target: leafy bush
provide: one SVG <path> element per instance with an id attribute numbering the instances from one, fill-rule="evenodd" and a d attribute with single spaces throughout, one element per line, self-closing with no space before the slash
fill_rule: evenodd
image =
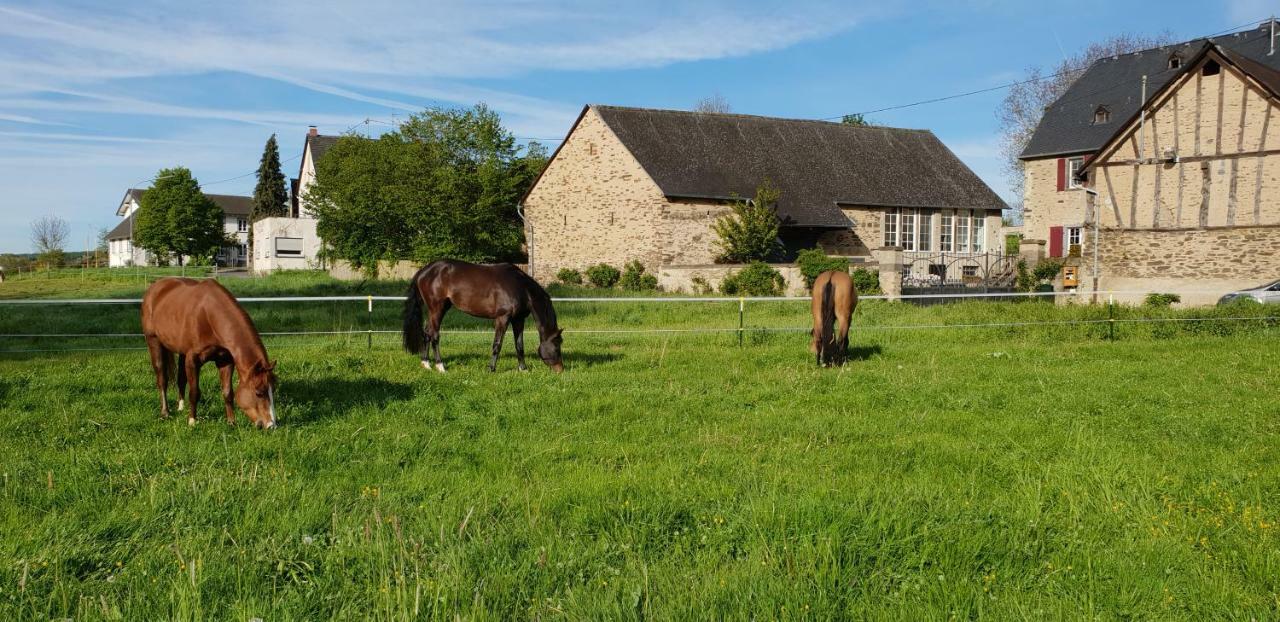
<path id="1" fill-rule="evenodd" d="M 776 211 L 776 203 L 781 193 L 774 188 L 767 179 L 757 189 L 754 199 L 750 201 L 738 199 L 731 205 L 732 213 L 721 218 L 714 224 L 714 230 L 719 237 L 717 242 L 723 252 L 717 260 L 724 263 L 740 263 L 766 260 L 777 255 L 783 249 L 778 237 L 780 223 Z"/>
<path id="2" fill-rule="evenodd" d="M 1180 295 L 1172 293 L 1148 293 L 1144 300 L 1144 305 L 1148 307 L 1161 308 L 1168 308 L 1173 304 L 1181 301 Z"/>
<path id="3" fill-rule="evenodd" d="M 848 271 L 849 263 L 847 258 L 829 256 L 819 248 L 801 250 L 797 255 L 796 263 L 800 270 L 807 288 L 811 289 L 816 278 L 822 273 L 828 271 Z"/>
<path id="4" fill-rule="evenodd" d="M 1037 283 L 1046 281 L 1050 281 L 1055 278 L 1062 268 L 1062 261 L 1046 260 L 1037 264 L 1033 270 L 1033 274 L 1036 279 Z"/>
<path id="5" fill-rule="evenodd" d="M 586 276 L 592 285 L 601 288 L 611 288 L 617 283 L 620 277 L 620 272 L 615 268 L 605 263 L 601 263 L 590 267 L 586 270 Z"/>
<path id="6" fill-rule="evenodd" d="M 1017 255 L 1020 251 L 1020 243 L 1022 239 L 1022 234 L 1007 234 L 1005 237 L 1005 251 L 1007 255 Z"/>
<path id="7" fill-rule="evenodd" d="M 881 292 L 878 272 L 862 268 L 857 268 L 852 272 L 851 276 L 856 292 L 860 295 L 879 295 Z"/>
<path id="8" fill-rule="evenodd" d="M 1017 273 L 1016 290 L 1022 292 L 1030 292 L 1034 290 L 1037 282 L 1033 274 L 1029 269 L 1025 260 L 1020 259 L 1017 264 Z"/>
<path id="9" fill-rule="evenodd" d="M 575 269 L 569 268 L 562 268 L 557 273 L 556 277 L 559 282 L 566 284 L 579 285 L 583 283 L 583 277 L 581 272 Z"/>
<path id="10" fill-rule="evenodd" d="M 640 291 L 644 290 L 651 291 L 657 289 L 658 280 L 656 276 L 651 274 L 646 274 L 644 265 L 639 260 L 634 260 L 624 265 L 624 270 L 619 281 L 620 286 L 625 290 Z"/>
<path id="11" fill-rule="evenodd" d="M 706 279 L 700 276 L 695 276 L 691 278 L 693 293 L 698 294 L 711 294 L 715 289 L 710 285 Z"/>
<path id="12" fill-rule="evenodd" d="M 738 272 L 729 275 L 721 282 L 720 291 L 726 295 L 763 296 L 779 296 L 785 286 L 785 280 L 779 272 L 767 264 L 760 262 L 754 262 Z"/>

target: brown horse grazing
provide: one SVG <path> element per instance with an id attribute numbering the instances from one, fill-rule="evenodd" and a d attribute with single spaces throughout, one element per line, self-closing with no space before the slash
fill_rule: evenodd
<path id="1" fill-rule="evenodd" d="M 845 362 L 851 316 L 857 304 L 857 294 L 851 278 L 847 272 L 839 271 L 828 271 L 820 274 L 814 281 L 811 305 L 814 323 L 812 334 L 811 352 L 817 354 L 817 363 L 821 366 L 841 365 Z"/>
<path id="2" fill-rule="evenodd" d="M 173 365 L 172 354 L 177 354 L 178 411 L 184 410 L 183 393 L 189 388 L 187 399 L 189 406 L 188 423 L 194 426 L 199 396 L 199 372 L 204 363 L 213 361 L 220 373 L 227 423 L 234 424 L 232 377 L 233 368 L 240 378 L 239 386 L 234 393 L 235 401 L 255 425 L 267 429 L 275 427 L 274 390 L 276 383 L 275 364 L 270 361 L 253 322 L 230 293 L 216 281 L 169 277 L 158 280 L 147 289 L 141 306 L 141 323 L 155 372 L 161 401 L 161 418 L 168 418 L 167 383 Z"/>
<path id="3" fill-rule="evenodd" d="M 525 371 L 523 333 L 525 320 L 532 313 L 535 318 L 540 339 L 537 355 L 557 373 L 563 371 L 561 355 L 562 331 L 557 325 L 556 315 L 549 295 L 536 281 L 511 264 L 478 265 L 456 260 L 438 260 L 419 270 L 412 278 L 405 302 L 403 317 L 403 345 L 407 352 L 420 355 L 423 368 L 430 369 L 428 348 L 434 350 L 435 370 L 445 372 L 439 348 L 440 326 L 445 313 L 453 306 L 474 317 L 494 319 L 495 331 L 489 370 L 494 372 L 508 323 L 512 327 L 519 369 Z M 428 315 L 424 330 L 423 309 L 425 304 Z"/>

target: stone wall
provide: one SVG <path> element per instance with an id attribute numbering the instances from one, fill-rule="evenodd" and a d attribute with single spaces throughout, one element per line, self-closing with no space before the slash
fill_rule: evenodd
<path id="1" fill-rule="evenodd" d="M 414 261 L 403 260 L 395 262 L 380 261 L 376 278 L 394 280 L 406 280 L 412 277 L 423 265 Z M 348 262 L 344 260 L 334 260 L 329 269 L 330 275 L 339 280 L 363 280 L 368 278 L 365 272 L 355 268 Z"/>
<path id="2" fill-rule="evenodd" d="M 1022 227 L 1023 238 L 1048 240 L 1050 227 L 1082 224 L 1086 221 L 1087 194 L 1082 188 L 1057 190 L 1057 158 L 1047 158 L 1024 162 L 1024 223 Z"/>
<path id="3" fill-rule="evenodd" d="M 1258 285 L 1280 274 L 1280 226 L 1151 230 L 1103 229 L 1100 239 L 1100 290 L 1179 293 L 1187 305 L 1210 304 L 1229 291 Z M 1137 302 L 1142 295 L 1120 297 L 1124 302 Z"/>
<path id="4" fill-rule="evenodd" d="M 664 266 L 655 272 L 663 291 L 676 291 L 696 294 L 698 290 L 692 279 L 701 278 L 718 294 L 720 284 L 724 278 L 744 268 L 744 265 L 724 264 L 705 264 L 703 265 L 682 265 Z M 808 292 L 799 268 L 792 264 L 771 264 L 785 279 L 785 290 L 782 295 L 797 296 L 807 296 Z"/>
<path id="5" fill-rule="evenodd" d="M 718 236 L 714 230 L 714 224 L 720 218 L 733 212 L 731 207 L 723 202 L 686 200 L 678 201 L 664 201 L 664 205 L 660 211 L 658 241 L 660 248 L 658 255 L 663 265 L 699 265 L 713 263 L 722 250 L 717 244 Z"/>
<path id="6" fill-rule="evenodd" d="M 669 205 L 659 188 L 596 112 L 588 109 L 525 201 L 526 233 L 535 278 L 543 282 L 551 281 L 560 268 L 582 269 L 603 262 L 619 267 L 632 260 L 639 260 L 651 269 L 664 261 L 660 249 L 671 247 L 662 240 L 663 215 L 670 209 L 674 215 L 667 223 L 675 232 L 676 227 L 703 231 L 706 217 L 674 213 L 683 208 Z M 700 247 L 689 250 L 690 256 L 697 256 L 705 250 Z"/>

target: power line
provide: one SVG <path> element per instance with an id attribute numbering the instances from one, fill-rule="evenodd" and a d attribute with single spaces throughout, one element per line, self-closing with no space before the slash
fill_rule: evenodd
<path id="1" fill-rule="evenodd" d="M 1079 73 L 1089 68 L 1085 67 L 1068 69 L 1051 75 L 1011 82 L 995 86 L 959 93 L 866 111 L 821 118 L 823 121 L 840 120 L 847 116 L 866 115 L 936 103 L 1004 89 L 1035 82 L 1055 79 L 1073 73 Z M 1194 39 L 1207 39 L 1233 32 L 1268 21 L 1273 18 L 1269 17 L 1259 20 L 1255 20 L 1217 32 L 1199 37 Z M 1087 95 L 1108 90 L 1115 87 L 1110 87 Z"/>

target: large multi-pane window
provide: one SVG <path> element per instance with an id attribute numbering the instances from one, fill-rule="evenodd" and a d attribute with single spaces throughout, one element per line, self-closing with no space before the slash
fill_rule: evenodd
<path id="1" fill-rule="evenodd" d="M 884 211 L 884 246 L 899 246 L 908 251 L 928 252 L 934 250 L 934 230 L 935 210 L 923 210 L 895 208 Z M 984 253 L 986 248 L 985 231 L 985 213 L 981 210 L 938 211 L 937 251 L 945 252 Z"/>

